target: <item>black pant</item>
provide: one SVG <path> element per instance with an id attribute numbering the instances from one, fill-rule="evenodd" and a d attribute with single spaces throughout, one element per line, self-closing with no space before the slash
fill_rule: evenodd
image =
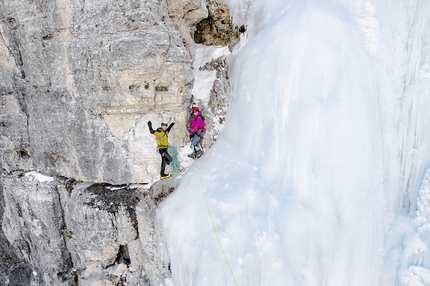
<path id="1" fill-rule="evenodd" d="M 173 160 L 169 153 L 167 152 L 167 148 L 161 148 L 160 147 L 159 152 L 161 156 L 161 166 L 160 175 L 162 176 L 166 175 L 165 172 L 165 168 L 166 164 L 171 164 L 169 163 Z M 164 153 L 164 157 L 163 155 Z"/>

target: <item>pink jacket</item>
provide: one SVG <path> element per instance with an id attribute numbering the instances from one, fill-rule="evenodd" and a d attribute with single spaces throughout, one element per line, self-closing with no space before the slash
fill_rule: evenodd
<path id="1" fill-rule="evenodd" d="M 190 133 L 202 131 L 206 130 L 205 129 L 205 122 L 201 115 L 201 112 L 198 112 L 193 118 L 191 122 L 191 124 L 189 128 Z"/>

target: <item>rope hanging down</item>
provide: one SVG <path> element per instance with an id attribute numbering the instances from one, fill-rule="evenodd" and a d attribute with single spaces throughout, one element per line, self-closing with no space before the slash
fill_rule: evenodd
<path id="1" fill-rule="evenodd" d="M 171 156 L 173 160 L 172 161 L 170 164 L 171 172 L 172 174 L 177 175 L 182 171 L 181 168 L 179 160 L 179 155 L 176 148 L 174 146 L 170 145 L 168 147 L 168 152 Z"/>
<path id="2" fill-rule="evenodd" d="M 220 242 L 218 236 L 214 222 L 212 217 L 207 199 L 206 195 L 201 178 L 200 174 L 199 173 L 199 178 L 203 194 L 204 194 L 204 196 L 207 208 L 212 225 L 217 241 L 220 248 L 224 257 L 226 262 L 234 281 L 236 286 L 238 286 L 238 284 L 235 277 L 233 272 L 226 255 Z"/>

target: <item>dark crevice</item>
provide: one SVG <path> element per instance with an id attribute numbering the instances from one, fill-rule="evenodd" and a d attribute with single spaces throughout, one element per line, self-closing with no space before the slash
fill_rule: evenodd
<path id="1" fill-rule="evenodd" d="M 24 77 L 22 78 L 25 78 L 25 74 L 22 68 L 23 64 L 22 56 L 20 46 L 20 44 L 18 40 L 17 31 L 18 30 L 20 26 L 16 19 L 10 16 L 5 19 L 5 17 L 0 11 L 0 21 L 5 22 L 6 24 L 3 28 L 3 34 L 5 37 L 8 33 L 11 37 L 9 37 L 7 42 L 4 43 L 9 43 L 8 49 L 11 55 L 14 57 L 16 66 L 20 68 L 21 72 Z"/>
<path id="2" fill-rule="evenodd" d="M 4 234 L 2 228 L 0 228 L 0 281 L 10 281 L 9 285 L 30 285 L 32 274 L 32 270 L 30 266 L 26 261 L 19 258 L 14 252 L 12 246 Z M 4 220 L 3 219 L 4 209 L 5 205 L 3 187 L 1 180 L 0 182 L 0 221 Z"/>
<path id="3" fill-rule="evenodd" d="M 164 92 L 168 91 L 168 88 L 165 86 L 156 86 L 155 89 L 155 91 L 160 92 Z"/>
<path id="4" fill-rule="evenodd" d="M 120 245 L 117 257 L 115 261 L 118 264 L 124 264 L 128 266 L 130 266 L 131 262 L 129 254 L 127 245 Z"/>
<path id="5" fill-rule="evenodd" d="M 227 5 L 217 0 L 207 0 L 208 17 L 201 20 L 195 27 L 194 35 L 193 35 L 195 43 L 199 43 L 208 46 L 226 46 L 233 47 L 239 40 L 241 31 L 245 31 L 245 27 L 238 27 L 234 26 L 231 20 L 229 9 Z"/>
<path id="6" fill-rule="evenodd" d="M 70 179 L 67 179 L 65 183 L 65 187 L 69 195 L 70 198 L 71 195 L 73 190 L 76 183 L 76 180 L 72 178 L 68 178 Z"/>
<path id="7" fill-rule="evenodd" d="M 118 209 L 121 207 L 125 208 L 128 212 L 130 216 L 131 222 L 133 226 L 137 231 L 138 225 L 135 207 L 139 202 L 141 198 L 141 192 L 137 189 L 129 189 L 126 184 L 120 185 L 113 185 L 106 183 L 98 183 L 90 186 L 85 190 L 95 195 L 90 201 L 86 203 L 87 205 L 107 211 L 113 214 L 117 213 Z"/>
<path id="8" fill-rule="evenodd" d="M 62 206 L 60 191 L 56 187 L 57 196 L 58 200 L 57 204 L 59 209 L 55 212 L 59 212 L 61 215 L 61 222 L 60 227 L 64 244 L 64 248 L 62 250 L 62 258 L 64 262 L 64 268 L 62 272 L 57 273 L 58 278 L 60 278 L 63 282 L 68 281 L 73 281 L 74 285 L 78 285 L 77 282 L 77 274 L 74 273 L 74 267 L 71 254 L 67 247 L 67 241 L 72 235 L 68 230 L 65 217 L 65 212 Z M 68 193 L 70 189 L 73 189 L 74 179 L 67 179 L 64 184 L 65 187 Z"/>

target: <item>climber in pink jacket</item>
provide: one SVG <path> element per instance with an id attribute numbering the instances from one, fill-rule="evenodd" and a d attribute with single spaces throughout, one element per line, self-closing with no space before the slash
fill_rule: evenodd
<path id="1" fill-rule="evenodd" d="M 204 117 L 203 117 L 201 112 L 198 107 L 193 107 L 192 110 L 193 116 L 189 129 L 190 134 L 191 144 L 193 148 L 193 153 L 189 155 L 188 156 L 194 159 L 199 158 L 203 153 L 200 143 L 201 138 L 204 134 L 205 128 L 205 122 Z"/>

